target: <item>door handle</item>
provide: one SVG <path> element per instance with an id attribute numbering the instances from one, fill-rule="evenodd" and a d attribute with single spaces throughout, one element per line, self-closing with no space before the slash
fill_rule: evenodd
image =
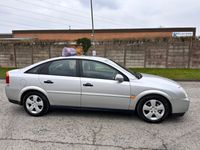
<path id="1" fill-rule="evenodd" d="M 92 86 L 90 87 L 94 86 L 90 83 L 86 83 L 82 85 L 85 86 Z"/>
<path id="2" fill-rule="evenodd" d="M 51 84 L 55 83 L 50 80 L 46 80 L 45 82 L 44 80 L 44 83 Z"/>

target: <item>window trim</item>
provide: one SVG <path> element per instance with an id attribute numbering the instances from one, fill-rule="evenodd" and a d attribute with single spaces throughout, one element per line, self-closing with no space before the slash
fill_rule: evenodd
<path id="1" fill-rule="evenodd" d="M 83 59 L 79 59 L 80 63 L 79 62 L 80 72 L 80 77 L 86 78 L 90 78 L 90 77 L 85 77 L 83 76 L 83 72 L 82 61 L 90 61 L 100 63 L 109 67 L 117 71 L 124 77 L 124 81 L 129 82 L 130 81 L 128 77 L 123 73 L 114 67 L 110 65 L 103 62 L 97 60 Z M 117 80 L 105 79 L 101 79 L 103 80 L 108 80 L 115 81 Z M 91 78 L 92 79 L 99 79 L 101 78 Z"/>
<path id="2" fill-rule="evenodd" d="M 124 81 L 128 82 L 130 81 L 128 77 L 123 73 L 114 67 L 110 65 L 100 61 L 96 60 L 85 59 L 75 58 L 64 58 L 62 59 L 52 60 L 38 65 L 32 68 L 31 68 L 24 72 L 24 73 L 28 74 L 43 75 L 56 76 L 60 76 L 62 75 L 53 75 L 45 74 L 41 73 L 41 69 L 44 67 L 47 68 L 45 67 L 49 67 L 50 64 L 55 61 L 66 60 L 76 60 L 76 76 L 62 76 L 63 77 L 83 77 L 83 73 L 82 62 L 83 60 L 87 61 L 91 61 L 99 63 L 101 63 L 110 67 L 114 69 L 115 70 L 116 70 L 124 77 Z M 29 73 L 27 72 L 41 65 L 45 65 L 37 71 L 39 72 L 37 73 Z M 90 78 L 93 79 L 100 79 L 98 78 Z M 111 80 L 109 79 L 102 79 L 105 80 Z M 89 77 L 85 77 L 83 78 L 87 78 Z M 116 80 L 112 80 L 110 81 L 114 81 Z"/>

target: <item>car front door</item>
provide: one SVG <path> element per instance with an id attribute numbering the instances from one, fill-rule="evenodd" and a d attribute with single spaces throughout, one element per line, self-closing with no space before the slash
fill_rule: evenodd
<path id="1" fill-rule="evenodd" d="M 81 85 L 82 91 L 81 102 L 81 106 L 84 107 L 106 108 L 111 109 L 128 109 L 130 101 L 130 84 L 127 77 L 126 77 L 125 81 L 121 82 L 116 81 L 115 78 L 116 74 L 120 74 L 119 71 L 108 65 L 101 62 L 89 60 L 82 60 L 80 64 L 81 66 Z"/>
<path id="2" fill-rule="evenodd" d="M 63 59 L 61 60 L 57 60 L 53 61 L 50 63 L 44 68 L 39 76 L 39 79 L 43 87 L 46 91 L 47 92 L 50 99 L 51 99 L 52 105 L 57 105 L 72 106 L 76 106 L 80 107 L 80 98 L 81 92 L 80 81 L 80 77 L 78 77 L 77 72 L 77 60 L 73 59 Z"/>

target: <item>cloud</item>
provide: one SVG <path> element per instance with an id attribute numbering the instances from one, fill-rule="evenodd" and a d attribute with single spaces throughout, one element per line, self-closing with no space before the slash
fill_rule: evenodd
<path id="1" fill-rule="evenodd" d="M 183 27 L 192 26 L 197 27 L 197 34 L 200 35 L 199 26 L 200 28 L 200 17 L 199 15 L 200 1 L 198 0 L 153 0 L 93 0 L 94 12 L 95 28 L 153 28 L 161 26 L 166 27 Z M 68 29 L 70 25 L 72 29 L 85 28 L 91 28 L 90 9 L 90 0 L 56 0 L 52 1 L 48 0 L 37 0 L 33 1 L 25 0 L 0 0 L 0 32 L 3 33 L 10 32 L 14 29 Z"/>

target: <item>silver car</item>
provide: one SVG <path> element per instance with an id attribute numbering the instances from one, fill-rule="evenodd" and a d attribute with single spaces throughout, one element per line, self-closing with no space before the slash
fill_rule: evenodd
<path id="1" fill-rule="evenodd" d="M 50 106 L 69 106 L 73 108 L 100 108 L 110 110 L 128 110 L 133 111 L 134 109 L 142 119 L 146 121 L 155 123 L 160 122 L 171 114 L 183 115 L 188 109 L 190 101 L 184 89 L 177 83 L 171 80 L 157 76 L 146 74 L 142 74 L 134 72 L 130 72 L 126 69 L 114 62 L 108 59 L 99 57 L 79 56 L 73 56 L 69 57 L 61 57 L 49 59 L 29 66 L 22 69 L 18 69 L 7 72 L 6 77 L 6 85 L 5 89 L 7 97 L 10 102 L 22 105 L 27 113 L 33 116 L 41 116 L 48 112 Z"/>

